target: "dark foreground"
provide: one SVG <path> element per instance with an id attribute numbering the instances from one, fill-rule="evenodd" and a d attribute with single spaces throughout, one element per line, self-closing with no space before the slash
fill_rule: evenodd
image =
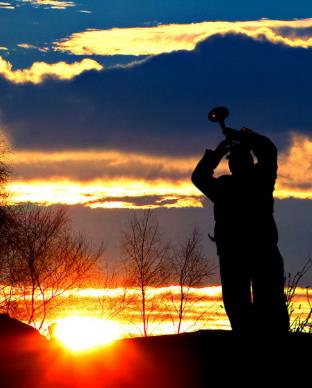
<path id="1" fill-rule="evenodd" d="M 0 315 L 0 388 L 15 387 L 54 387 L 58 388 L 71 387 L 189 387 L 245 386 L 254 387 L 279 386 L 311 386 L 311 374 L 312 334 L 291 334 L 286 337 L 280 338 L 274 334 L 265 336 L 255 335 L 235 336 L 232 332 L 216 331 L 202 331 L 186 334 L 121 340 L 107 347 L 103 347 L 89 353 L 71 354 L 39 335 L 37 331 L 19 322 Z"/>

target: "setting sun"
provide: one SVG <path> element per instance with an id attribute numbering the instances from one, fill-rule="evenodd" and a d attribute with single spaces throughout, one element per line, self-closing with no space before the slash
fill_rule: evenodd
<path id="1" fill-rule="evenodd" d="M 76 352 L 85 350 L 110 343 L 115 340 L 122 337 L 121 330 L 116 322 L 90 317 L 69 317 L 61 320 L 57 323 L 54 334 L 55 338 L 59 340 L 67 348 Z"/>

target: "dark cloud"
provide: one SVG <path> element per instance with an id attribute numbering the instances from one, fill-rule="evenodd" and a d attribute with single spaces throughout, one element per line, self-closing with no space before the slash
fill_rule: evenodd
<path id="1" fill-rule="evenodd" d="M 310 192 L 312 191 L 312 182 L 301 182 L 288 180 L 287 183 L 287 187 L 289 190 L 293 189 L 301 191 L 305 191 Z"/>
<path id="2" fill-rule="evenodd" d="M 189 167 L 182 169 L 177 166 L 173 166 L 174 158 L 170 166 L 170 160 L 158 160 L 154 157 L 154 163 L 137 160 L 129 160 L 124 153 L 113 157 L 109 157 L 105 160 L 95 160 L 55 161 L 49 162 L 34 160 L 29 164 L 29 158 L 25 164 L 20 158 L 14 165 L 14 176 L 18 179 L 46 179 L 50 177 L 67 178 L 79 181 L 91 181 L 99 178 L 104 180 L 124 177 L 128 179 L 145 179 L 150 181 L 160 179 L 176 180 L 179 179 L 189 179 L 196 161 L 190 160 Z M 125 160 L 121 160 L 124 156 Z"/>
<path id="3" fill-rule="evenodd" d="M 239 35 L 229 35 L 222 37 L 216 36 L 199 45 L 194 52 L 182 51 L 153 57 L 142 64 L 128 68 L 108 70 L 101 72 L 87 72 L 68 82 L 51 80 L 39 85 L 13 85 L 1 79 L 0 86 L 1 90 L 0 101 L 2 122 L 17 148 L 40 149 L 101 148 L 172 154 L 194 154 L 213 141 L 221 134 L 217 127 L 207 122 L 207 112 L 210 107 L 221 104 L 227 105 L 232 112 L 227 124 L 237 127 L 244 125 L 271 135 L 280 143 L 290 130 L 311 132 L 312 128 L 310 116 L 312 80 L 310 76 L 312 64 L 312 50 L 256 41 Z"/>
<path id="4" fill-rule="evenodd" d="M 312 28 L 310 27 L 303 27 L 301 28 L 297 26 L 298 27 L 283 27 L 277 28 L 279 27 L 272 28 L 272 30 L 277 32 L 282 35 L 282 36 L 287 37 L 291 36 L 292 38 L 296 37 L 300 39 L 300 38 L 311 37 L 312 33 Z"/>

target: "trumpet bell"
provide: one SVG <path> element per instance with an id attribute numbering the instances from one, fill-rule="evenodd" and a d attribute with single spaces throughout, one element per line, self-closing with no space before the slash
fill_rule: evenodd
<path id="1" fill-rule="evenodd" d="M 208 115 L 209 120 L 213 122 L 222 122 L 227 118 L 229 114 L 229 110 L 225 107 L 219 106 L 220 107 L 216 107 L 211 110 Z"/>

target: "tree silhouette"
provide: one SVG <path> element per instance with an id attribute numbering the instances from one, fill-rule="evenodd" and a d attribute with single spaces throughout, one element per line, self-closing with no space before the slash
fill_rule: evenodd
<path id="1" fill-rule="evenodd" d="M 45 208 L 29 205 L 17 207 L 11 212 L 12 226 L 6 236 L 4 261 L 5 265 L 2 274 L 2 283 L 6 286 L 2 290 L 3 303 L 1 309 L 18 318 L 25 320 L 41 329 L 49 313 L 65 300 L 65 293 L 78 286 L 85 280 L 89 272 L 103 253 L 102 247 L 95 250 L 90 245 L 81 235 L 75 235 L 70 228 L 69 218 L 64 208 Z"/>
<path id="2" fill-rule="evenodd" d="M 192 286 L 193 287 L 201 285 L 214 273 L 215 266 L 211 264 L 203 251 L 200 233 L 198 228 L 195 226 L 189 236 L 173 250 L 171 272 L 175 284 L 177 284 L 179 290 L 178 294 L 171 292 L 171 301 L 174 312 L 170 312 L 170 316 L 178 334 L 181 332 L 181 324 L 187 313 L 193 308 L 196 301 L 192 300 L 191 293 Z"/>
<path id="3" fill-rule="evenodd" d="M 170 253 L 170 247 L 168 243 L 164 242 L 158 222 L 150 209 L 143 212 L 141 218 L 135 214 L 129 221 L 128 229 L 124 231 L 122 242 L 122 248 L 129 279 L 129 284 L 137 289 L 139 294 L 137 302 L 141 315 L 142 326 L 143 326 L 142 332 L 144 336 L 148 335 L 149 324 L 151 316 L 155 312 L 160 301 L 159 296 L 152 293 L 149 287 L 156 287 L 165 283 L 168 278 L 168 271 L 166 271 L 167 263 Z"/>

